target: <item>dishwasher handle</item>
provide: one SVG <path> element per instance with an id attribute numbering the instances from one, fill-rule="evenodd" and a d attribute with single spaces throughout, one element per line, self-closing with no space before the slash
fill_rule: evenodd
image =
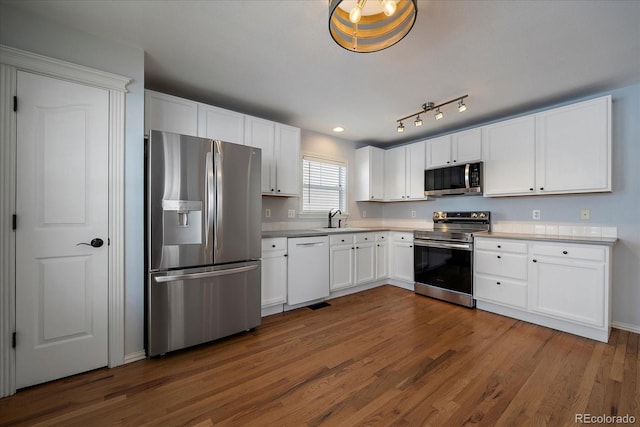
<path id="1" fill-rule="evenodd" d="M 309 243 L 296 243 L 296 246 L 309 247 L 319 247 L 324 246 L 324 242 L 311 242 Z"/>

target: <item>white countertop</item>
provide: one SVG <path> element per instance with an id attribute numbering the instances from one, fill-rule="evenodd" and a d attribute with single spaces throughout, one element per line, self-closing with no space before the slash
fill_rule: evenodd
<path id="1" fill-rule="evenodd" d="M 525 240 L 532 240 L 552 242 L 567 243 L 594 244 L 612 246 L 616 244 L 618 239 L 612 237 L 590 236 L 569 236 L 559 235 L 537 234 L 512 233 L 510 232 L 479 232 L 474 234 L 475 237 L 482 237 L 508 239 Z"/>

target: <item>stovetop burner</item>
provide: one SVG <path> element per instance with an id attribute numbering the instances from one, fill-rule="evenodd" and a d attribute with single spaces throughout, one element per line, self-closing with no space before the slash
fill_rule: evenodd
<path id="1" fill-rule="evenodd" d="M 414 230 L 414 238 L 421 240 L 432 240 L 462 242 L 473 242 L 473 232 L 486 231 L 490 231 L 490 212 L 486 211 L 450 212 L 438 211 L 433 213 L 433 218 L 434 226 L 433 230 Z"/>

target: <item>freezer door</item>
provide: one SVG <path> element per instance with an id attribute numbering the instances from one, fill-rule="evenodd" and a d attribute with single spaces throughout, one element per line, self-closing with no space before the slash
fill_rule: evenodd
<path id="1" fill-rule="evenodd" d="M 259 325 L 261 321 L 261 269 L 260 261 L 254 261 L 221 266 L 156 273 L 150 274 L 147 286 L 147 355 L 153 356 L 206 342 L 251 329 Z"/>
<path id="2" fill-rule="evenodd" d="M 261 258 L 261 149 L 220 141 L 214 141 L 215 199 L 215 204 L 216 211 L 214 229 L 214 264 L 220 264 Z"/>
<path id="3" fill-rule="evenodd" d="M 214 187 L 212 140 L 165 132 L 151 131 L 147 149 L 147 236 L 149 269 L 154 270 L 209 265 L 213 264 L 213 201 Z"/>

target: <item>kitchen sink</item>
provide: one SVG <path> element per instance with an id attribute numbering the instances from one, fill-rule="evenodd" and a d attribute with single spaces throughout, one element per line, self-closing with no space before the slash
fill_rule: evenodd
<path id="1" fill-rule="evenodd" d="M 343 232 L 341 233 L 353 232 L 368 231 L 368 229 L 364 228 L 349 227 L 345 228 L 334 228 L 322 227 L 324 228 L 319 228 L 313 229 L 313 231 L 317 231 L 330 233 Z"/>

